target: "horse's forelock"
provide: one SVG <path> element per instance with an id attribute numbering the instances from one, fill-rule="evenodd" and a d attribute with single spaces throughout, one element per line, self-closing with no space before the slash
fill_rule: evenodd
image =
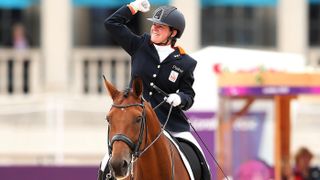
<path id="1" fill-rule="evenodd" d="M 122 91 L 120 96 L 119 97 L 118 101 L 122 101 L 128 99 L 130 98 L 128 97 L 133 97 L 132 99 L 139 101 L 140 101 L 140 97 L 136 97 L 136 96 L 132 90 L 132 88 L 127 88 Z"/>

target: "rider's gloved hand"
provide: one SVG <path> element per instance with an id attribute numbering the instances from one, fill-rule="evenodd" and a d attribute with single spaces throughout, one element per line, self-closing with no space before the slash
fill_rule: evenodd
<path id="1" fill-rule="evenodd" d="M 166 100 L 167 103 L 171 104 L 175 107 L 180 105 L 181 103 L 181 98 L 178 94 L 174 93 L 173 94 L 169 94 L 169 96 Z"/>
<path id="2" fill-rule="evenodd" d="M 130 5 L 135 11 L 135 12 L 139 11 L 144 12 L 148 12 L 150 9 L 150 4 L 148 0 L 135 0 L 135 1 L 130 3 Z"/>

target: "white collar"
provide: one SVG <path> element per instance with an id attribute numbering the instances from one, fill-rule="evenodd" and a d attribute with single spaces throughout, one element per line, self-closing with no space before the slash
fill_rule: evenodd
<path id="1" fill-rule="evenodd" d="M 173 52 L 174 52 L 174 50 L 171 46 L 171 45 L 164 46 L 160 46 L 155 44 L 154 45 L 158 53 L 160 59 L 160 63 L 161 62 L 165 59 Z"/>

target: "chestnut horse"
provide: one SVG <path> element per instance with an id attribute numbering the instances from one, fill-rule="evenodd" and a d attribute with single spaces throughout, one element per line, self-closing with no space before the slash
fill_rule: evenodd
<path id="1" fill-rule="evenodd" d="M 160 122 L 150 103 L 143 100 L 142 95 L 143 89 L 141 79 L 137 78 L 132 81 L 132 88 L 120 93 L 111 83 L 104 79 L 107 89 L 113 100 L 113 104 L 107 116 L 108 126 L 109 148 L 110 158 L 109 165 L 112 176 L 118 179 L 157 180 L 168 180 L 172 179 L 179 180 L 186 180 L 190 179 L 189 175 L 185 167 L 177 149 L 167 137 L 163 133 Z"/>

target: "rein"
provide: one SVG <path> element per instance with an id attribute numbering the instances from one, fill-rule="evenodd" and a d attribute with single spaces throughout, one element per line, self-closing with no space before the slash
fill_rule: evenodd
<path id="1" fill-rule="evenodd" d="M 206 144 L 201 137 L 197 131 L 189 120 L 183 112 L 182 114 L 184 118 L 192 128 L 197 136 L 200 140 L 207 151 L 210 155 L 212 159 L 213 159 L 217 166 L 220 170 L 226 179 L 227 180 L 229 180 L 228 176 L 225 173 L 222 168 L 209 149 Z M 164 97 L 168 97 L 169 95 L 157 86 L 155 85 L 151 86 L 158 92 L 164 96 Z M 160 104 L 156 106 L 156 108 L 162 104 L 163 102 L 160 103 Z"/>
<path id="2" fill-rule="evenodd" d="M 168 113 L 167 118 L 164 125 L 162 127 L 156 138 L 139 154 L 141 155 L 151 147 L 160 137 L 163 133 L 163 131 L 164 131 L 167 124 L 169 120 L 170 114 L 171 116 L 172 108 L 173 106 L 171 105 Z M 154 110 L 159 107 L 159 105 L 163 104 L 164 101 L 165 103 L 165 100 L 163 101 L 157 106 L 154 108 L 152 109 Z"/>

